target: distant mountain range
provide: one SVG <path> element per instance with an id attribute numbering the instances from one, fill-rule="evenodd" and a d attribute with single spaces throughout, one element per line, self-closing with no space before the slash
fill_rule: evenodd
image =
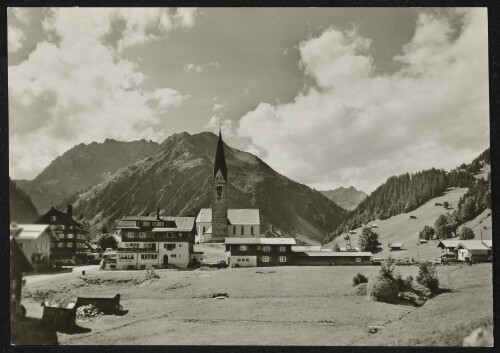
<path id="1" fill-rule="evenodd" d="M 323 195 L 336 203 L 343 208 L 349 211 L 353 210 L 368 196 L 365 192 L 356 190 L 353 186 L 346 188 L 342 187 L 332 190 L 324 191 L 320 191 Z"/>
<path id="2" fill-rule="evenodd" d="M 30 223 L 35 221 L 39 217 L 38 213 L 29 196 L 22 190 L 9 178 L 9 188 L 10 220 L 19 223 Z"/>
<path id="3" fill-rule="evenodd" d="M 197 215 L 200 208 L 209 207 L 211 203 L 211 179 L 213 172 L 213 161 L 217 139 L 213 133 L 204 132 L 193 135 L 186 133 L 172 135 L 160 145 L 145 141 L 127 142 L 106 141 L 102 144 L 78 145 L 58 158 L 32 181 L 21 181 L 20 184 L 32 198 L 41 211 L 53 205 L 63 207 L 70 203 L 74 205 L 74 215 L 83 214 L 95 230 L 105 225 L 111 227 L 124 215 L 154 213 L 158 205 L 163 215 Z M 224 145 L 229 177 L 228 195 L 230 208 L 259 208 L 263 233 L 271 224 L 287 233 L 303 232 L 319 240 L 338 226 L 346 216 L 346 211 L 320 193 L 302 184 L 293 181 L 279 174 L 254 155 Z"/>
<path id="4" fill-rule="evenodd" d="M 159 147 L 158 143 L 143 140 L 130 142 L 123 142 L 112 140 L 107 140 L 103 143 L 79 144 L 58 157 L 33 180 L 15 180 L 16 184 L 28 194 L 39 213 L 45 213 L 51 206 L 55 206 L 76 193 L 87 189 L 103 181 L 119 169 L 153 152 Z"/>

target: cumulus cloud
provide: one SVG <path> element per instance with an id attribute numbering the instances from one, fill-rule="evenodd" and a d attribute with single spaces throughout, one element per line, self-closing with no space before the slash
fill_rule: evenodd
<path id="1" fill-rule="evenodd" d="M 17 178 L 32 178 L 57 156 L 78 143 L 86 143 L 112 138 L 123 140 L 148 139 L 160 139 L 164 137 L 160 125 L 168 110 L 180 104 L 188 97 L 171 88 L 144 90 L 141 85 L 145 79 L 136 64 L 124 58 L 120 53 L 124 48 L 158 38 L 177 27 L 192 26 L 193 11 L 153 9 L 59 8 L 47 10 L 43 25 L 45 33 L 56 39 L 39 42 L 26 60 L 18 64 L 9 66 L 10 158 L 11 175 Z M 109 44 L 107 35 L 117 28 L 121 29 L 114 46 Z"/>
<path id="2" fill-rule="evenodd" d="M 24 8 L 18 8 L 20 7 L 16 8 L 9 8 L 11 9 L 14 16 L 19 22 L 26 25 L 30 23 L 30 19 L 28 11 Z"/>
<path id="3" fill-rule="evenodd" d="M 225 106 L 224 105 L 219 103 L 215 103 L 213 106 L 212 110 L 215 112 L 219 111 L 225 108 Z"/>
<path id="4" fill-rule="evenodd" d="M 14 53 L 20 50 L 23 46 L 23 42 L 26 38 L 26 37 L 22 30 L 17 27 L 13 26 L 8 26 L 8 51 L 12 53 Z"/>
<path id="5" fill-rule="evenodd" d="M 459 9 L 451 14 L 420 13 L 412 40 L 404 46 L 394 60 L 402 66 L 394 74 L 377 74 L 370 53 L 371 40 L 358 35 L 355 29 L 346 31 L 330 28 L 317 37 L 301 42 L 298 47 L 301 56 L 300 65 L 306 75 L 313 79 L 314 84 L 296 96 L 292 102 L 281 104 L 260 103 L 255 110 L 249 112 L 242 117 L 236 131 L 238 136 L 250 139 L 249 149 L 262 151 L 262 156 L 270 165 L 289 177 L 320 189 L 354 185 L 369 192 L 391 175 L 433 167 L 451 168 L 474 157 L 489 144 L 487 22 L 486 9 Z M 452 25 L 457 21 L 461 26 Z"/>
<path id="6" fill-rule="evenodd" d="M 220 69 L 221 66 L 219 62 L 215 61 L 211 62 L 208 65 L 218 69 Z"/>
<path id="7" fill-rule="evenodd" d="M 191 63 L 184 65 L 183 68 L 186 72 L 190 72 L 201 73 L 203 70 L 204 69 L 200 66 L 193 63 Z"/>
<path id="8" fill-rule="evenodd" d="M 224 119 L 219 116 L 215 115 L 213 115 L 210 119 L 208 123 L 204 126 L 204 130 L 209 131 L 216 133 L 218 133 L 220 128 L 222 132 L 222 134 L 229 137 L 234 136 L 233 124 L 231 120 L 229 119 Z"/>

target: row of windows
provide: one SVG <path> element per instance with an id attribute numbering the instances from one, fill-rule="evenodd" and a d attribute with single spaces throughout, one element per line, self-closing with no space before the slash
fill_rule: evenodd
<path id="1" fill-rule="evenodd" d="M 266 245 L 264 246 L 257 246 L 257 250 L 261 250 L 265 252 L 271 252 L 271 246 Z M 239 248 L 240 251 L 246 251 L 248 250 L 248 246 L 246 245 L 240 245 Z M 286 252 L 286 246 L 279 246 L 278 249 L 279 252 Z"/>
<path id="2" fill-rule="evenodd" d="M 49 227 L 53 230 L 62 230 L 66 229 L 66 226 L 64 225 L 52 225 Z M 56 221 L 56 216 L 52 216 L 51 219 L 51 221 Z M 71 230 L 75 228 L 73 226 L 70 226 L 67 228 Z"/>
<path id="3" fill-rule="evenodd" d="M 235 235 L 236 235 L 237 226 L 233 226 L 232 229 L 232 234 Z M 245 235 L 245 230 L 244 226 L 241 226 L 240 231 L 241 229 L 241 235 Z M 254 228 L 252 225 L 250 228 L 250 234 L 253 235 L 254 235 Z M 206 228 L 204 225 L 202 228 L 202 234 L 205 234 L 206 230 Z"/>
<path id="4" fill-rule="evenodd" d="M 141 254 L 141 260 L 156 260 L 158 259 L 158 255 L 156 254 Z M 133 260 L 135 257 L 135 255 L 133 254 L 119 254 L 118 257 L 121 260 Z M 173 258 L 181 258 L 181 255 L 171 254 L 170 257 Z"/>
<path id="5" fill-rule="evenodd" d="M 156 260 L 158 257 L 158 255 L 156 254 L 141 254 L 141 259 L 144 260 Z"/>
<path id="6" fill-rule="evenodd" d="M 34 243 L 34 249 L 37 250 L 47 250 L 49 248 L 49 244 L 44 244 Z M 20 242 L 19 243 L 20 248 L 26 248 L 24 243 Z"/>
<path id="7" fill-rule="evenodd" d="M 247 258 L 239 258 L 238 257 L 237 262 L 249 262 L 249 259 Z"/>
<path id="8" fill-rule="evenodd" d="M 123 234 L 123 238 L 132 238 L 136 237 L 134 232 L 133 232 L 130 231 Z M 146 232 L 139 232 L 138 235 L 139 238 L 146 238 L 148 237 Z M 176 234 L 171 232 L 166 233 L 166 235 L 167 238 L 175 238 L 176 236 Z M 159 237 L 163 235 L 164 233 L 158 233 L 154 234 L 155 237 Z M 183 235 L 184 234 L 179 232 L 177 235 L 179 236 L 177 237 L 182 237 Z"/>
<path id="9" fill-rule="evenodd" d="M 66 239 L 73 239 L 84 240 L 85 238 L 85 236 L 81 234 L 76 235 L 76 236 L 73 234 L 58 234 L 57 237 L 61 240 L 65 239 L 65 235 L 66 237 Z"/>
<path id="10" fill-rule="evenodd" d="M 179 248 L 182 247 L 182 244 L 170 243 L 164 243 L 163 246 L 164 249 L 169 250 L 174 250 L 177 246 L 177 244 Z M 140 243 L 123 243 L 125 248 L 130 248 L 137 249 L 141 248 L 140 245 Z M 156 247 L 156 243 L 149 243 L 151 244 L 147 244 L 147 248 L 151 249 L 155 249 Z"/>
<path id="11" fill-rule="evenodd" d="M 152 226 L 159 227 L 163 227 L 165 226 L 165 222 L 157 221 L 152 222 L 146 221 L 144 221 L 140 223 L 144 227 L 148 227 L 152 225 Z"/>
<path id="12" fill-rule="evenodd" d="M 269 256 L 262 256 L 261 259 L 262 262 L 270 262 L 270 260 Z M 279 256 L 279 262 L 283 263 L 287 261 L 287 260 L 286 256 Z"/>

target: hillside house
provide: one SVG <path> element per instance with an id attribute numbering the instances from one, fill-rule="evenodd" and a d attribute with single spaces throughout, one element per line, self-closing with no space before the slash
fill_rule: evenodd
<path id="1" fill-rule="evenodd" d="M 112 269 L 145 269 L 150 267 L 165 268 L 171 265 L 177 268 L 187 268 L 192 262 L 194 258 L 199 259 L 201 254 L 193 252 L 195 233 L 195 217 L 172 217 L 160 216 L 157 210 L 157 217 L 141 216 L 127 216 L 122 218 L 116 227 L 119 231 L 118 241 L 118 249 L 116 253 L 116 263 L 111 262 L 107 268 Z"/>
<path id="2" fill-rule="evenodd" d="M 68 205 L 66 213 L 58 210 L 53 207 L 46 213 L 37 219 L 36 224 L 48 224 L 56 236 L 51 243 L 51 261 L 63 263 L 69 261 L 76 263 L 87 263 L 86 246 L 86 235 L 88 232 L 82 225 L 73 218 L 73 209 L 72 205 Z"/>
<path id="3" fill-rule="evenodd" d="M 462 261 L 487 262 L 492 261 L 492 240 L 468 240 L 466 241 L 460 241 L 455 250 L 457 253 L 457 260 Z"/>
<path id="4" fill-rule="evenodd" d="M 230 251 L 230 256 L 228 260 L 230 266 L 249 267 L 285 266 L 293 264 L 293 255 L 292 248 L 296 243 L 295 238 L 254 238 L 250 237 L 242 238 L 236 238 L 230 237 L 225 239 L 226 251 Z"/>
<path id="5" fill-rule="evenodd" d="M 294 264 L 300 266 L 331 266 L 335 265 L 342 266 L 348 266 L 352 265 L 356 266 L 371 265 L 371 261 L 373 254 L 370 252 L 354 252 L 314 251 L 307 251 L 303 252 L 297 252 L 293 254 L 294 260 Z"/>
<path id="6" fill-rule="evenodd" d="M 11 317 L 16 316 L 20 313 L 20 307 L 22 287 L 22 281 L 23 273 L 28 273 L 34 271 L 33 267 L 26 257 L 19 245 L 15 237 L 11 235 L 10 238 L 10 311 Z"/>
<path id="7" fill-rule="evenodd" d="M 442 255 L 443 254 L 453 254 L 457 255 L 455 249 L 461 241 L 456 239 L 445 239 L 447 240 L 442 240 L 438 243 L 437 247 L 441 248 Z"/>
<path id="8" fill-rule="evenodd" d="M 50 254 L 51 250 L 51 242 L 57 239 L 52 230 L 48 224 L 17 224 L 13 223 L 10 227 L 10 235 L 16 238 L 16 240 L 26 257 L 36 271 L 47 269 L 49 265 Z"/>
<path id="9" fill-rule="evenodd" d="M 399 242 L 392 242 L 388 244 L 389 250 L 390 251 L 398 251 L 405 250 L 404 247 L 403 243 Z"/>

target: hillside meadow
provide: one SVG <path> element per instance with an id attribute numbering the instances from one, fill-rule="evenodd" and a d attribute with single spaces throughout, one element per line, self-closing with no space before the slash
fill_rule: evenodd
<path id="1" fill-rule="evenodd" d="M 445 266 L 438 269 L 439 278 L 443 287 L 451 290 L 432 299 L 420 308 L 369 301 L 365 296 L 352 296 L 352 278 L 358 271 L 370 278 L 377 275 L 380 267 L 282 267 L 179 271 L 158 269 L 159 279 L 144 281 L 144 271 L 93 272 L 83 276 L 75 273 L 26 284 L 23 302 L 30 317 L 42 317 L 42 308 L 35 298 L 46 290 L 57 288 L 56 292 L 68 294 L 87 293 L 120 293 L 122 307 L 129 312 L 122 316 L 107 315 L 88 319 L 76 319 L 81 333 L 57 333 L 58 344 L 98 344 L 230 345 L 461 345 L 463 338 L 478 326 L 492 324 L 492 274 L 491 263 L 472 266 Z M 417 267 L 397 267 L 395 272 L 405 275 L 417 273 Z M 367 333 L 370 325 L 381 325 L 381 330 L 375 334 Z M 227 293 L 227 299 L 212 298 L 217 293 Z"/>

